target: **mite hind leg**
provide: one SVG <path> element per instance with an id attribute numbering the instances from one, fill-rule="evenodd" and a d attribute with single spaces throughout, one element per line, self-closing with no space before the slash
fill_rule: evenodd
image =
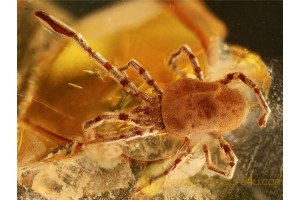
<path id="1" fill-rule="evenodd" d="M 222 169 L 214 164 L 211 159 L 211 153 L 207 145 L 205 143 L 203 146 L 203 150 L 205 154 L 206 158 L 206 161 L 208 169 L 217 173 L 229 179 L 230 179 L 233 177 L 237 162 L 238 162 L 238 160 L 233 151 L 231 148 L 230 144 L 222 137 L 219 138 L 220 147 L 224 152 L 228 160 L 227 164 L 229 165 L 229 169 L 226 170 Z"/>
<path id="2" fill-rule="evenodd" d="M 183 143 L 177 152 L 174 159 L 169 165 L 164 168 L 164 171 L 163 171 L 159 174 L 149 178 L 148 182 L 145 183 L 135 188 L 132 194 L 132 196 L 133 198 L 137 196 L 140 191 L 149 186 L 156 181 L 161 178 L 170 174 L 182 163 L 183 163 L 186 157 L 191 154 L 191 147 L 189 146 L 190 142 L 188 138 L 184 138 L 184 142 Z"/>

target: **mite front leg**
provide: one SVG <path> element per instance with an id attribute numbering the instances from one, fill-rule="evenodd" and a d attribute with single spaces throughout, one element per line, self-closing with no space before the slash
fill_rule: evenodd
<path id="1" fill-rule="evenodd" d="M 131 60 L 126 66 L 119 68 L 119 70 L 124 71 L 128 69 L 129 67 L 133 69 L 140 74 L 140 75 L 143 79 L 149 86 L 153 91 L 159 95 L 163 94 L 162 93 L 162 90 L 159 88 L 157 84 L 151 76 L 137 61 L 133 60 Z"/>
<path id="2" fill-rule="evenodd" d="M 56 32 L 71 38 L 76 42 L 85 50 L 95 63 L 109 72 L 110 76 L 118 82 L 124 87 L 126 91 L 134 95 L 144 101 L 148 103 L 152 103 L 154 102 L 154 98 L 145 93 L 139 91 L 135 84 L 129 80 L 127 78 L 123 73 L 110 63 L 101 55 L 93 49 L 92 48 L 85 40 L 82 36 L 70 27 L 52 16 L 42 11 L 38 11 L 34 13 L 36 16 L 44 21 Z"/>
<path id="3" fill-rule="evenodd" d="M 228 170 L 224 170 L 220 168 L 214 164 L 213 163 L 211 159 L 211 154 L 209 149 L 207 145 L 205 143 L 203 146 L 203 150 L 205 154 L 206 158 L 207 167 L 211 170 L 226 177 L 226 178 L 230 179 L 233 177 L 237 162 L 239 161 L 233 152 L 228 142 L 222 137 L 220 137 L 219 140 L 220 144 L 220 148 L 223 150 L 229 161 L 229 163 L 228 161 L 229 168 Z"/>
<path id="4" fill-rule="evenodd" d="M 271 112 L 271 111 L 265 99 L 257 85 L 250 79 L 248 78 L 243 74 L 239 72 L 234 72 L 236 73 L 230 73 L 223 79 L 219 81 L 220 83 L 225 84 L 226 84 L 230 83 L 233 79 L 236 80 L 240 80 L 252 89 L 254 92 L 261 107 L 264 111 L 263 115 L 262 116 L 259 121 L 259 126 L 261 127 L 265 127 L 269 116 Z"/>
<path id="5" fill-rule="evenodd" d="M 192 52 L 190 48 L 186 45 L 185 45 L 181 47 L 178 52 L 175 52 L 175 53 L 171 55 L 171 57 L 169 61 L 169 65 L 172 69 L 178 73 L 182 73 L 177 69 L 177 66 L 175 62 L 177 56 L 178 57 L 183 51 L 187 55 L 193 67 L 195 74 L 199 80 L 203 81 L 203 73 L 201 69 L 198 61 L 194 54 Z"/>

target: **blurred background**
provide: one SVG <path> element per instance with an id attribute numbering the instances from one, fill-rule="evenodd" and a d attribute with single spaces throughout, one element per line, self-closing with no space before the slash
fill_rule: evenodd
<path id="1" fill-rule="evenodd" d="M 227 42 L 237 44 L 239 44 L 248 48 L 255 52 L 257 52 L 263 57 L 282 57 L 283 41 L 283 1 L 278 0 L 266 1 L 249 0 L 235 1 L 223 1 L 215 0 L 213 1 L 205 1 L 205 2 L 214 14 L 224 21 L 229 30 L 229 34 L 227 38 Z M 106 0 L 96 1 L 98 0 L 86 2 L 87 1 L 73 0 L 54 0 L 54 2 L 72 13 L 77 17 L 81 17 L 92 11 L 102 7 L 108 6 L 116 2 L 120 2 L 121 1 Z"/>

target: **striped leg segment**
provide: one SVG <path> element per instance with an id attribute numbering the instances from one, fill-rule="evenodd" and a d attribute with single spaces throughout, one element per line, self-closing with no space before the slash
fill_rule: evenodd
<path id="1" fill-rule="evenodd" d="M 97 52 L 91 48 L 91 47 L 80 34 L 67 25 L 48 14 L 44 12 L 40 11 L 35 12 L 36 16 L 44 21 L 56 32 L 71 38 L 77 42 L 89 55 L 96 63 L 97 64 L 102 67 L 109 72 L 111 77 L 115 79 L 118 82 L 124 87 L 126 91 L 151 104 L 154 100 L 154 98 L 145 93 L 139 91 L 135 84 L 128 80 L 126 76 L 119 70 L 114 66 L 111 64 Z"/>
<path id="2" fill-rule="evenodd" d="M 155 82 L 151 76 L 137 61 L 133 60 L 131 60 L 126 66 L 119 68 L 119 70 L 124 71 L 128 69 L 129 67 L 133 69 L 140 74 L 143 79 L 149 86 L 152 90 L 158 94 L 162 95 L 162 91 L 158 86 L 156 82 Z"/>
<path id="3" fill-rule="evenodd" d="M 185 138 L 184 142 L 183 143 L 175 156 L 176 156 L 176 160 L 175 158 L 174 162 L 170 163 L 162 173 L 157 175 L 158 176 L 150 177 L 150 178 L 148 182 L 139 186 L 140 187 L 135 188 L 134 192 L 132 193 L 132 197 L 135 197 L 140 191 L 149 186 L 154 182 L 161 178 L 170 174 L 178 167 L 191 152 L 191 148 L 189 146 L 190 142 L 188 138 Z"/>
<path id="4" fill-rule="evenodd" d="M 233 151 L 229 143 L 221 136 L 219 139 L 220 145 L 220 149 L 221 147 L 229 160 L 229 164 L 231 168 L 235 168 L 236 164 L 237 164 L 238 160 Z"/>
<path id="5" fill-rule="evenodd" d="M 110 122 L 119 121 L 127 122 L 136 126 L 147 127 L 149 127 L 154 125 L 151 119 L 149 118 L 144 117 L 126 113 L 122 113 L 108 112 L 109 113 L 104 113 L 90 120 L 83 123 L 83 131 L 86 132 L 101 124 L 106 121 L 112 121 Z"/>
<path id="6" fill-rule="evenodd" d="M 195 73 L 198 79 L 202 81 L 203 79 L 203 73 L 201 69 L 198 61 L 194 54 L 192 52 L 190 48 L 187 45 L 183 45 L 178 51 L 171 55 L 171 57 L 169 61 L 169 65 L 173 70 L 178 72 L 179 73 L 180 73 L 175 62 L 177 56 L 178 57 L 183 51 L 187 55 L 193 67 Z"/>
<path id="7" fill-rule="evenodd" d="M 120 140 L 124 141 L 128 141 L 141 137 L 143 137 L 150 136 L 158 133 L 151 132 L 151 129 L 145 129 L 137 127 L 133 129 L 132 129 L 121 134 L 115 135 L 93 135 L 92 138 L 90 134 L 85 135 L 85 139 L 87 139 L 87 141 L 85 141 L 85 144 L 99 143 L 101 142 L 105 143 L 118 141 Z"/>
<path id="8" fill-rule="evenodd" d="M 259 126 L 261 127 L 265 127 L 269 116 L 271 112 L 271 111 L 265 99 L 257 85 L 243 74 L 239 72 L 234 72 L 236 73 L 230 73 L 223 79 L 219 81 L 219 82 L 223 84 L 227 84 L 231 82 L 233 80 L 240 80 L 252 89 L 254 92 L 260 105 L 264 112 L 262 116 L 259 121 Z"/>
<path id="9" fill-rule="evenodd" d="M 238 162 L 238 160 L 231 148 L 228 142 L 222 137 L 220 137 L 219 140 L 220 144 L 220 148 L 223 150 L 229 161 L 228 163 L 229 167 L 229 169 L 228 170 L 224 170 L 220 168 L 214 164 L 213 163 L 211 159 L 211 154 L 209 149 L 207 145 L 205 143 L 203 146 L 203 150 L 205 154 L 206 158 L 207 167 L 211 170 L 226 177 L 226 178 L 231 179 L 233 176 L 237 162 Z"/>

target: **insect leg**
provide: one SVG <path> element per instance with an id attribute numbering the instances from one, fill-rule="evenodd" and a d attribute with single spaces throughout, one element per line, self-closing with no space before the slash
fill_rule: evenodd
<path id="1" fill-rule="evenodd" d="M 203 150 L 205 154 L 206 158 L 207 165 L 208 169 L 209 169 L 224 176 L 229 179 L 231 179 L 233 176 L 238 159 L 237 158 L 233 152 L 228 142 L 222 137 L 221 137 L 218 139 L 220 143 L 220 147 L 224 152 L 228 158 L 229 160 L 228 166 L 229 164 L 229 170 L 224 170 L 212 163 L 210 150 L 206 144 L 203 145 Z"/>
<path id="2" fill-rule="evenodd" d="M 173 70 L 178 72 L 179 73 L 180 73 L 175 62 L 176 57 L 178 57 L 183 51 L 187 55 L 193 67 L 195 73 L 198 79 L 202 81 L 203 79 L 203 73 L 201 69 L 198 61 L 194 54 L 192 52 L 190 48 L 186 45 L 184 45 L 178 51 L 171 55 L 169 62 L 169 65 Z"/>
<path id="3" fill-rule="evenodd" d="M 257 85 L 250 79 L 248 78 L 243 74 L 239 72 L 234 72 L 236 73 L 231 73 L 227 74 L 225 78 L 219 81 L 220 83 L 225 84 L 226 84 L 230 83 L 233 79 L 236 80 L 240 80 L 252 89 L 253 89 L 254 92 L 261 107 L 264 111 L 263 115 L 262 116 L 259 121 L 259 126 L 261 127 L 265 127 L 269 116 L 271 112 L 271 111 L 265 99 Z"/>
<path id="4" fill-rule="evenodd" d="M 185 137 L 185 139 L 183 143 L 178 151 L 175 156 L 176 159 L 166 167 L 166 168 L 162 173 L 150 178 L 148 182 L 136 188 L 132 194 L 133 197 L 137 195 L 140 191 L 149 186 L 154 182 L 161 178 L 170 174 L 178 167 L 191 152 L 191 149 L 189 145 L 190 143 L 189 139 Z"/>
<path id="5" fill-rule="evenodd" d="M 131 60 L 126 66 L 119 68 L 119 70 L 124 71 L 128 69 L 129 67 L 133 69 L 141 75 L 141 76 L 144 80 L 149 86 L 152 90 L 160 95 L 162 94 L 162 90 L 158 87 L 157 83 L 155 82 L 151 76 L 137 61 L 133 60 Z"/>
<path id="6" fill-rule="evenodd" d="M 54 31 L 61 34 L 71 38 L 77 42 L 89 55 L 96 63 L 97 64 L 102 67 L 109 72 L 110 76 L 116 80 L 118 82 L 124 87 L 126 91 L 136 96 L 146 102 L 151 103 L 154 101 L 154 98 L 145 93 L 139 91 L 135 84 L 128 80 L 126 76 L 119 70 L 114 66 L 111 64 L 97 52 L 91 48 L 91 47 L 80 34 L 67 25 L 48 14 L 44 12 L 40 11 L 36 11 L 35 15 L 44 21 L 49 25 L 51 26 Z"/>

